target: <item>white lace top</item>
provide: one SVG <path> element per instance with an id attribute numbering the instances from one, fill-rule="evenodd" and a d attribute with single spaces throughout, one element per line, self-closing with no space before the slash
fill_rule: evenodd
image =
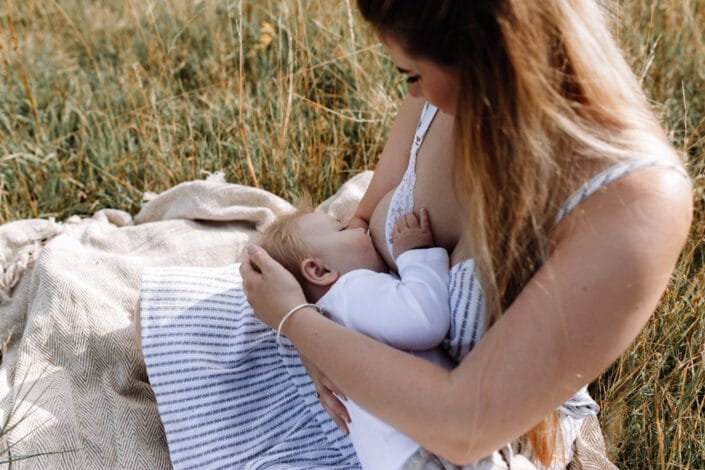
<path id="1" fill-rule="evenodd" d="M 390 200 L 385 226 L 385 238 L 390 256 L 393 256 L 392 239 L 392 231 L 398 219 L 403 216 L 412 211 L 414 207 L 414 190 L 416 182 L 416 177 L 415 170 L 417 153 L 422 143 L 426 133 L 437 111 L 436 107 L 427 102 L 422 109 L 421 116 L 416 130 L 410 153 L 410 158 L 408 166 L 400 182 Z"/>
<path id="2" fill-rule="evenodd" d="M 444 348 L 452 359 L 458 362 L 466 355 L 485 331 L 485 312 L 479 280 L 475 273 L 473 259 L 468 259 L 456 264 L 451 268 L 449 289 L 450 293 L 451 313 L 452 318 L 449 333 L 443 344 Z M 408 166 L 399 184 L 392 195 L 385 223 L 385 237 L 387 244 L 388 252 L 393 256 L 391 233 L 398 219 L 414 209 L 414 190 L 416 182 L 416 157 L 425 137 L 427 131 L 437 112 L 437 108 L 427 102 L 423 107 L 412 145 Z"/>

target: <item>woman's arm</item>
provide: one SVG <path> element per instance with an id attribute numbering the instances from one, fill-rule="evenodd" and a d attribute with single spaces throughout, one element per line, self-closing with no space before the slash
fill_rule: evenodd
<path id="1" fill-rule="evenodd" d="M 425 100 L 407 96 L 401 104 L 399 110 L 390 130 L 389 136 L 375 169 L 374 175 L 365 193 L 359 203 L 352 217 L 348 222 L 348 226 L 352 228 L 360 227 L 367 228 L 371 216 L 382 197 L 398 185 L 407 167 L 415 131 Z"/>
<path id="2" fill-rule="evenodd" d="M 613 362 L 631 343 L 652 314 L 669 279 L 687 234 L 692 215 L 692 197 L 688 183 L 674 171 L 653 169 L 627 176 L 591 197 L 561 223 L 556 236 L 554 253 L 503 316 L 498 320 L 455 371 L 446 371 L 345 329 L 310 311 L 302 311 L 287 322 L 284 333 L 352 399 L 426 448 L 458 464 L 473 462 L 527 431 Z M 269 281 L 282 282 L 281 271 L 262 250 L 255 249 L 242 268 L 246 289 L 256 313 L 274 327 L 283 313 L 303 297 L 291 283 L 277 299 L 272 296 Z M 253 271 L 251 262 L 262 268 L 262 276 Z"/>
<path id="3" fill-rule="evenodd" d="M 692 217 L 692 189 L 682 176 L 672 170 L 651 170 L 640 172 L 612 184 L 602 192 L 585 201 L 555 236 L 555 250 L 546 264 L 468 358 L 453 376 L 456 395 L 472 388 L 481 405 L 457 417 L 457 431 L 461 431 L 463 419 L 475 420 L 482 433 L 477 447 L 487 450 L 494 448 L 496 443 L 524 433 L 571 396 L 581 386 L 593 380 L 628 348 L 653 313 L 670 278 L 687 235 Z M 459 460 L 471 460 L 478 456 L 473 447 L 473 435 L 465 434 L 465 456 L 462 445 L 449 455 Z M 458 404 L 459 394 L 451 397 Z"/>

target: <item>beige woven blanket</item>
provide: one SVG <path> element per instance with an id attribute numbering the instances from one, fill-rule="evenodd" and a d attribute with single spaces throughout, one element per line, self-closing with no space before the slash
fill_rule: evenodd
<path id="1" fill-rule="evenodd" d="M 133 219 L 128 213 L 104 209 L 90 218 L 72 218 L 63 223 L 34 219 L 0 225 L 0 427 L 6 426 L 0 444 L 0 468 L 6 468 L 8 460 L 34 455 L 13 464 L 12 468 L 75 469 L 147 469 L 170 468 L 168 453 L 154 398 L 135 342 L 133 319 L 137 309 L 141 271 L 149 266 L 220 266 L 238 261 L 245 246 L 278 215 L 293 210 L 289 203 L 268 192 L 213 179 L 184 183 L 152 198 Z M 349 216 L 369 183 L 371 171 L 355 176 L 319 208 L 342 218 Z"/>

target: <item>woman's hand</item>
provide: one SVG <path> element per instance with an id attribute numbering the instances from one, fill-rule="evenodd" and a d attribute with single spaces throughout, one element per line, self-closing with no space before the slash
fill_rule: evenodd
<path id="1" fill-rule="evenodd" d="M 347 425 L 351 420 L 346 408 L 340 400 L 348 400 L 345 395 L 324 373 L 304 356 L 299 356 L 316 389 L 318 397 L 323 407 L 328 414 L 343 432 L 345 435 L 349 434 L 349 430 Z"/>
<path id="2" fill-rule="evenodd" d="M 256 316 L 261 320 L 273 328 L 277 328 L 282 318 L 291 308 L 306 302 L 302 289 L 292 274 L 268 255 L 265 250 L 257 246 L 250 246 L 240 268 L 244 290 Z M 317 367 L 311 362 L 302 356 L 301 360 L 313 382 L 323 407 L 329 415 L 345 434 L 349 433 L 347 425 L 350 421 L 350 416 L 339 398 L 347 399 L 340 389 Z"/>
<path id="3" fill-rule="evenodd" d="M 247 255 L 243 260 L 240 267 L 244 290 L 256 316 L 272 328 L 277 328 L 283 316 L 292 308 L 307 302 L 301 287 L 292 274 L 272 258 L 260 247 L 252 245 L 247 250 Z"/>

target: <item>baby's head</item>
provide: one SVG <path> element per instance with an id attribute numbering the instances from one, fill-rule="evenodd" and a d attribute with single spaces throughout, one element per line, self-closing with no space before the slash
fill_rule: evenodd
<path id="1" fill-rule="evenodd" d="M 378 272 L 387 272 L 387 267 L 375 249 L 372 240 L 364 229 L 346 229 L 345 225 L 330 215 L 313 211 L 310 201 L 304 197 L 298 204 L 294 213 L 281 216 L 266 229 L 259 240 L 259 244 L 275 259 L 294 275 L 302 286 L 309 301 L 317 301 L 343 274 L 356 269 L 366 269 Z"/>

